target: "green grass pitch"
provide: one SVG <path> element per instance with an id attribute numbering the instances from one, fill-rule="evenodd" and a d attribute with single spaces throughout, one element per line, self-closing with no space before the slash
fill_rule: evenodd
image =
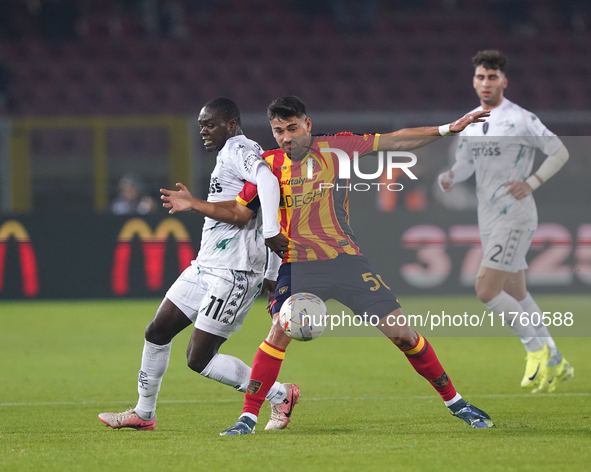
<path id="1" fill-rule="evenodd" d="M 490 414 L 498 427 L 490 430 L 473 430 L 449 414 L 429 384 L 415 373 L 402 354 L 385 339 L 377 337 L 323 337 L 310 343 L 291 343 L 279 380 L 297 382 L 303 394 L 290 425 L 285 431 L 264 432 L 269 410 L 263 409 L 257 434 L 244 437 L 219 437 L 218 432 L 234 423 L 241 410 L 243 395 L 190 371 L 184 362 L 189 329 L 173 342 L 172 358 L 160 392 L 157 429 L 153 431 L 110 430 L 96 418 L 100 411 L 122 411 L 137 401 L 136 380 L 143 342 L 143 331 L 158 306 L 158 300 L 124 300 L 118 301 L 0 302 L 0 471 L 184 471 L 193 470 L 226 471 L 368 470 L 507 471 L 587 471 L 591 462 L 591 345 L 587 337 L 556 338 L 562 353 L 575 366 L 576 377 L 561 384 L 555 394 L 531 395 L 519 387 L 524 365 L 524 350 L 516 337 L 429 338 L 460 394 Z M 241 330 L 223 346 L 222 352 L 238 356 L 250 365 L 257 348 L 268 332 L 269 318 L 260 299 Z M 483 311 L 476 297 L 420 298 L 403 299 L 405 313 L 446 309 Z M 586 318 L 591 296 L 538 296 L 540 304 L 554 310 L 568 309 Z"/>

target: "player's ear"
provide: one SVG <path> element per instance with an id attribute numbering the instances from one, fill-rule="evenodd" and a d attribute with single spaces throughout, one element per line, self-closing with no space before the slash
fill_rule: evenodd
<path id="1" fill-rule="evenodd" d="M 504 76 L 503 79 L 503 89 L 505 89 L 506 88 L 508 84 L 508 80 L 506 76 Z"/>
<path id="2" fill-rule="evenodd" d="M 306 117 L 305 121 L 306 131 L 309 132 L 311 131 L 312 127 L 312 122 L 310 118 L 308 117 Z"/>
<path id="3" fill-rule="evenodd" d="M 232 118 L 228 121 L 227 126 L 228 131 L 233 132 L 236 130 L 237 126 L 237 120 L 236 118 Z"/>

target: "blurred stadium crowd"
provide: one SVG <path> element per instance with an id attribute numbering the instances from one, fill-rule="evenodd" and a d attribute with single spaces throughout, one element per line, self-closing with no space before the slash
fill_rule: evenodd
<path id="1" fill-rule="evenodd" d="M 203 104 L 219 94 L 235 99 L 247 119 L 246 133 L 267 148 L 275 145 L 263 114 L 268 104 L 280 95 L 295 94 L 304 99 L 319 131 L 382 132 L 397 128 L 438 123 L 474 108 L 479 103 L 471 85 L 472 67 L 470 59 L 479 49 L 498 48 L 510 57 L 508 98 L 535 113 L 558 135 L 582 137 L 568 144 L 574 154 L 589 147 L 584 137 L 591 135 L 591 1 L 581 0 L 208 0 L 1 0 L 0 5 L 0 119 L 50 118 L 50 124 L 31 128 L 25 150 L 30 154 L 33 208 L 90 208 L 97 179 L 93 172 L 96 129 L 66 126 L 55 117 L 154 115 L 196 115 Z M 165 125 L 110 127 L 105 133 L 109 200 L 115 199 L 121 177 L 137 173 L 154 199 L 169 174 L 167 156 L 175 146 Z M 405 208 L 419 210 L 441 205 L 439 191 L 429 187 L 448 160 L 448 150 L 443 146 L 429 148 L 439 159 L 421 159 L 419 190 L 408 184 L 410 195 L 379 204 L 390 211 L 408 200 Z M 591 169 L 591 160 L 574 158 L 556 180 L 554 188 L 535 198 L 552 203 L 585 199 L 588 192 L 585 177 Z M 200 196 L 205 196 L 210 160 L 200 158 L 201 146 L 194 146 L 194 183 Z M 0 209 L 10 210 L 7 190 L 0 192 Z M 3 125 L 0 144 L 7 142 L 9 126 Z"/>
<path id="2" fill-rule="evenodd" d="M 3 0 L 0 4 L 0 88 L 4 97 L 0 110 L 18 116 L 47 115 L 193 113 L 212 96 L 225 95 L 236 98 L 243 111 L 260 111 L 273 99 L 286 93 L 299 94 L 317 110 L 468 110 L 477 104 L 468 80 L 472 72 L 470 57 L 480 48 L 498 48 L 510 56 L 510 99 L 531 110 L 591 110 L 591 3 L 585 0 L 358 0 L 281 0 Z"/>

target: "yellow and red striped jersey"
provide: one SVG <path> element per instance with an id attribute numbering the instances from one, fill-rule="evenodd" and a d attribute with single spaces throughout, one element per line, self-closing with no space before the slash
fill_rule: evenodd
<path id="1" fill-rule="evenodd" d="M 323 148 L 341 149 L 352 159 L 355 151 L 360 156 L 377 151 L 379 135 L 360 135 L 344 132 L 339 134 L 313 136 L 306 155 L 300 161 L 292 160 L 280 149 L 264 152 L 263 157 L 279 180 L 281 195 L 279 218 L 283 234 L 290 240 L 289 250 L 283 262 L 297 262 L 332 259 L 341 254 L 362 255 L 349 224 L 348 180 L 339 179 L 339 161 L 337 155 L 331 152 L 322 152 Z M 247 181 L 237 200 L 243 204 L 252 201 L 257 188 Z"/>

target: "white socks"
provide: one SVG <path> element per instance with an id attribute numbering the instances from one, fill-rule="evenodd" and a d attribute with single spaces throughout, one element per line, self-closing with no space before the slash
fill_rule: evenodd
<path id="1" fill-rule="evenodd" d="M 534 316 L 533 321 L 539 321 L 539 325 L 535 326 L 536 331 L 536 335 L 542 342 L 547 344 L 552 352 L 552 358 L 548 365 L 556 365 L 562 361 L 562 357 L 557 348 L 555 343 L 546 326 L 543 325 L 542 320 L 543 313 L 529 292 L 528 292 L 525 298 L 519 302 L 523 309 L 523 311 L 529 313 L 539 313 L 539 318 Z"/>
<path id="2" fill-rule="evenodd" d="M 449 407 L 454 404 L 458 401 L 462 399 L 462 396 L 458 393 L 457 392 L 453 399 L 446 401 L 444 399 L 444 403 L 446 407 Z"/>
<path id="3" fill-rule="evenodd" d="M 543 349 L 543 341 L 539 338 L 535 327 L 528 322 L 527 326 L 521 323 L 519 317 L 523 311 L 527 311 L 517 300 L 504 291 L 501 291 L 497 296 L 485 304 L 488 309 L 493 311 L 499 315 L 503 313 L 504 322 L 521 340 L 525 348 L 529 352 L 534 352 Z"/>
<path id="4" fill-rule="evenodd" d="M 239 359 L 234 357 L 217 353 L 211 360 L 205 368 L 200 374 L 206 377 L 232 387 L 238 391 L 245 392 L 249 382 L 251 368 Z"/>
<path id="5" fill-rule="evenodd" d="M 135 411 L 143 420 L 151 420 L 155 414 L 157 398 L 163 377 L 167 369 L 170 357 L 171 347 L 171 343 L 161 346 L 149 342 L 145 339 L 142 357 L 141 368 L 138 375 L 138 387 L 139 399 Z"/>
<path id="6" fill-rule="evenodd" d="M 251 370 L 243 361 L 235 357 L 219 353 L 214 356 L 210 362 L 201 373 L 201 375 L 224 384 L 232 387 L 241 392 L 246 392 L 250 378 Z M 273 403 L 281 403 L 286 397 L 287 393 L 283 384 L 276 381 L 267 394 L 266 399 Z"/>
<path id="7" fill-rule="evenodd" d="M 139 399 L 135 411 L 143 420 L 151 420 L 155 415 L 156 405 L 159 390 L 170 359 L 171 343 L 161 346 L 149 342 L 145 340 L 140 371 L 138 375 L 138 387 Z M 241 392 L 245 392 L 250 379 L 251 369 L 238 358 L 217 353 L 201 373 L 203 376 L 232 387 Z M 287 393 L 284 385 L 276 381 L 267 394 L 266 399 L 273 403 L 281 403 L 286 399 Z"/>

